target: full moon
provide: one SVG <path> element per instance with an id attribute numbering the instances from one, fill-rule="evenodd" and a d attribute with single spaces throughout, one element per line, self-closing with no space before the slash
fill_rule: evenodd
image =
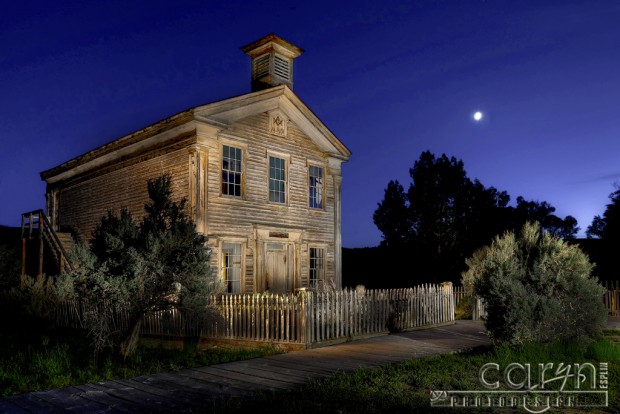
<path id="1" fill-rule="evenodd" d="M 476 121 L 480 121 L 483 117 L 483 113 L 479 111 L 478 111 L 473 114 L 473 119 Z"/>

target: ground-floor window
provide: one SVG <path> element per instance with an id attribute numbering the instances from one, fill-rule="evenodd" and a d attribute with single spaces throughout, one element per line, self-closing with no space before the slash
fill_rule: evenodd
<path id="1" fill-rule="evenodd" d="M 324 271 L 325 267 L 324 265 L 325 249 L 323 248 L 311 247 L 309 250 L 309 281 L 310 287 L 317 287 L 320 282 L 324 280 Z"/>
<path id="2" fill-rule="evenodd" d="M 241 286 L 242 258 L 242 248 L 241 244 L 233 243 L 222 243 L 222 273 L 227 289 L 227 293 L 242 293 Z"/>

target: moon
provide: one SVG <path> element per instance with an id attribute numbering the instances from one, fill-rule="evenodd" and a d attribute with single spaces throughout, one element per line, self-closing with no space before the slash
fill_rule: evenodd
<path id="1" fill-rule="evenodd" d="M 479 111 L 476 111 L 473 115 L 473 119 L 478 122 L 479 121 L 483 118 L 483 113 Z"/>

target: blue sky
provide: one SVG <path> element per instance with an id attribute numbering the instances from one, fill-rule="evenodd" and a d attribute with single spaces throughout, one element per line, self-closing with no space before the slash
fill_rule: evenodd
<path id="1" fill-rule="evenodd" d="M 390 179 L 409 185 L 408 171 L 423 150 L 461 158 L 470 177 L 509 193 L 514 201 L 519 194 L 530 200 L 549 201 L 561 216 L 574 215 L 584 232 L 595 214 L 601 214 L 620 175 L 620 3 L 616 0 L 568 1 L 511 0 L 306 2 L 232 1 L 106 1 L 14 2 L 2 7 L 0 26 L 0 225 L 19 225 L 20 213 L 44 207 L 44 188 L 39 172 L 185 109 L 250 91 L 249 59 L 238 48 L 272 31 L 307 51 L 295 61 L 295 92 L 354 153 L 343 169 L 343 241 L 345 247 L 374 246 L 382 240 L 371 217 Z M 471 116 L 478 110 L 485 114 L 480 123 Z"/>

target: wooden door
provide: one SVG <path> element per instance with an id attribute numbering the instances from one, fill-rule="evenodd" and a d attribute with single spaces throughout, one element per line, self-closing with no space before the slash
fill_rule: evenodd
<path id="1" fill-rule="evenodd" d="M 281 243 L 267 243 L 266 248 L 266 285 L 271 292 L 278 293 L 284 293 L 289 291 L 290 288 L 287 261 L 287 252 L 286 245 Z"/>

